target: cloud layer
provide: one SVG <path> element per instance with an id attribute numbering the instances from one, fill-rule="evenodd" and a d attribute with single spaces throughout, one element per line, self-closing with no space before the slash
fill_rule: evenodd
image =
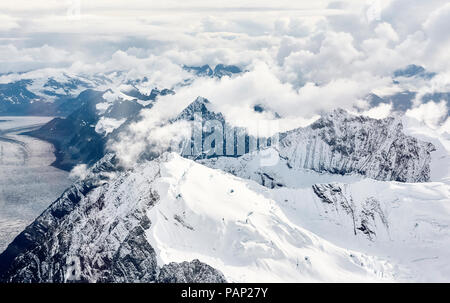
<path id="1" fill-rule="evenodd" d="M 0 73 L 19 72 L 41 69 L 21 76 L 37 77 L 60 70 L 69 73 L 83 73 L 87 74 L 125 70 L 130 78 L 147 77 L 154 87 L 172 88 L 188 76 L 181 65 L 226 64 L 237 65 L 248 71 L 235 78 L 211 79 L 197 79 L 191 86 L 179 88 L 176 95 L 161 98 L 152 115 L 159 109 L 173 115 L 198 96 L 208 97 L 214 108 L 221 111 L 230 119 L 242 122 L 273 118 L 276 113 L 285 118 L 284 128 L 300 126 L 322 112 L 338 107 L 367 113 L 373 116 L 385 116 L 392 109 L 387 104 L 371 110 L 364 97 L 371 92 L 382 94 L 411 89 L 419 92 L 418 96 L 438 91 L 449 91 L 450 87 L 450 23 L 450 4 L 445 0 L 429 0 L 313 1 L 222 1 L 191 0 L 187 1 L 108 1 L 104 0 L 86 1 L 79 0 L 61 1 L 51 0 L 35 2 L 16 0 L 13 5 L 9 2 L 0 2 Z M 392 72 L 409 64 L 423 65 L 429 72 L 436 72 L 437 76 L 429 81 L 414 79 L 404 82 L 401 87 L 392 83 Z M 429 123 L 437 115 L 427 113 L 436 108 L 445 112 L 446 105 L 434 99 L 435 106 L 416 103 L 417 111 L 409 113 Z M 160 122 L 152 121 L 142 124 L 149 127 L 140 133 L 145 135 Z M 253 111 L 254 105 L 261 105 L 270 110 L 262 115 Z M 2 81 L 13 79 L 15 75 L 7 75 Z"/>

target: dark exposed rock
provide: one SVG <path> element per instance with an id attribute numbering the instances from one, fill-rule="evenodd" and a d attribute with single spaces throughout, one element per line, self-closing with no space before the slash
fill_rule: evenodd
<path id="1" fill-rule="evenodd" d="M 402 124 L 400 119 L 391 117 L 379 120 L 361 116 L 353 116 L 342 110 L 337 110 L 323 117 L 306 128 L 293 130 L 281 135 L 280 144 L 280 154 L 283 159 L 287 159 L 290 166 L 296 168 L 312 169 L 318 172 L 327 172 L 335 174 L 343 174 L 356 173 L 379 180 L 388 180 L 404 182 L 421 182 L 428 181 L 430 177 L 430 168 L 431 154 L 436 148 L 430 143 L 422 142 L 413 137 L 405 135 L 402 131 Z"/>
<path id="2" fill-rule="evenodd" d="M 151 181 L 160 175 L 158 167 L 153 165 L 151 173 L 143 172 L 139 182 L 129 171 L 121 171 L 113 155 L 107 155 L 93 167 L 92 172 L 84 181 L 79 181 L 70 188 L 16 238 L 0 256 L 0 282 L 176 282 L 225 282 L 223 275 L 211 267 L 197 260 L 191 262 L 173 263 L 158 268 L 155 251 L 146 238 L 145 231 L 152 225 L 145 212 L 160 200 L 159 194 L 151 188 Z"/>
<path id="3" fill-rule="evenodd" d="M 383 211 L 378 200 L 373 197 L 370 197 L 360 203 L 355 203 L 351 192 L 347 189 L 347 185 L 333 184 L 316 184 L 312 186 L 314 192 L 321 202 L 325 203 L 327 206 L 328 212 L 335 213 L 345 213 L 351 220 L 353 228 L 353 232 L 355 235 L 359 232 L 365 235 L 370 240 L 374 240 L 377 235 L 377 231 L 381 228 L 388 232 L 389 226 L 386 216 Z"/>
<path id="4" fill-rule="evenodd" d="M 220 272 L 208 265 L 203 263 L 198 260 L 194 260 L 190 262 L 172 263 L 165 265 L 161 268 L 160 273 L 158 277 L 157 282 L 166 283 L 226 283 L 226 279 Z"/>

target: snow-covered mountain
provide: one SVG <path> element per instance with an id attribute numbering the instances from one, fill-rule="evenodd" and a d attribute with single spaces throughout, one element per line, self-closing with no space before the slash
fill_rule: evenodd
<path id="1" fill-rule="evenodd" d="M 78 97 L 71 102 L 76 104 L 76 108 L 69 116 L 62 118 L 56 118 L 36 130 L 25 133 L 28 135 L 51 142 L 57 149 L 57 159 L 53 165 L 62 169 L 69 170 L 79 164 L 85 164 L 92 165 L 105 155 L 105 147 L 109 137 L 115 134 L 115 130 L 129 119 L 133 119 L 144 107 L 151 107 L 152 103 L 161 92 L 153 93 L 146 106 L 143 106 L 137 99 L 109 98 L 110 91 L 106 91 L 85 90 Z"/>
<path id="2" fill-rule="evenodd" d="M 352 114 L 340 109 L 327 113 L 308 126 L 276 134 L 267 146 L 254 143 L 266 139 L 246 135 L 241 154 L 226 154 L 227 143 L 237 141 L 238 128 L 229 124 L 222 113 L 213 111 L 214 106 L 205 98 L 199 97 L 165 123 L 194 122 L 198 113 L 202 117 L 203 133 L 206 121 L 214 120 L 230 133 L 224 134 L 223 153 L 207 145 L 203 135 L 200 156 L 193 153 L 181 156 L 167 150 L 160 153 L 142 154 L 133 167 L 123 167 L 117 156 L 106 150 L 107 140 L 117 140 L 144 116 L 137 114 L 143 109 L 152 108 L 160 96 L 176 93 L 171 89 L 160 89 L 150 84 L 147 79 L 127 79 L 122 73 L 115 73 L 105 90 L 85 89 L 78 95 L 46 103 L 57 104 L 59 112 L 71 112 L 64 118 L 57 118 L 28 134 L 52 142 L 57 148 L 57 166 L 68 170 L 78 164 L 90 164 L 89 173 L 72 186 L 14 240 L 0 256 L 0 282 L 207 282 L 414 281 L 446 281 L 450 276 L 450 269 L 445 258 L 450 252 L 449 210 L 450 184 L 449 172 L 442 167 L 450 163 L 450 147 L 446 133 L 435 133 L 399 114 L 381 120 Z M 221 77 L 235 74 L 233 67 L 218 66 L 213 71 L 209 66 L 190 70 L 196 76 Z M 426 73 L 419 68 L 410 68 L 397 78 L 416 77 L 410 73 Z M 22 96 L 32 98 L 29 82 L 23 82 Z M 52 82 L 53 89 L 62 89 Z"/>
<path id="3" fill-rule="evenodd" d="M 286 159 L 290 167 L 311 169 L 320 172 L 327 172 L 343 174 L 352 173 L 358 173 L 379 180 L 388 180 L 404 182 L 419 182 L 428 181 L 430 176 L 430 153 L 436 149 L 431 143 L 422 142 L 413 137 L 405 135 L 402 131 L 402 121 L 398 118 L 391 117 L 381 120 L 373 119 L 362 116 L 353 116 L 342 110 L 335 110 L 334 112 L 321 118 L 305 129 L 295 130 L 290 131 L 283 135 L 280 141 L 280 157 Z"/>
<path id="4" fill-rule="evenodd" d="M 79 94 L 88 89 L 102 91 L 111 90 L 110 98 L 130 100 L 134 99 L 139 101 L 144 106 L 150 101 L 154 101 L 158 95 L 174 94 L 175 88 L 191 84 L 198 77 L 214 77 L 219 78 L 236 75 L 243 72 L 239 67 L 232 65 L 217 64 L 213 70 L 208 64 L 200 67 L 192 66 L 181 67 L 192 75 L 172 87 L 159 87 L 146 76 L 137 75 L 133 72 L 117 70 L 102 73 L 84 74 L 69 73 L 65 71 L 54 69 L 33 70 L 28 72 L 0 74 L 0 115 L 53 115 L 64 116 L 69 114 L 75 109 L 67 108 L 67 100 L 76 98 Z"/>
<path id="5" fill-rule="evenodd" d="M 430 180 L 430 168 L 431 154 L 435 149 L 432 143 L 424 142 L 403 133 L 403 125 L 400 117 L 391 117 L 380 120 L 350 114 L 344 110 L 338 109 L 324 116 L 306 128 L 300 128 L 279 134 L 279 145 L 273 146 L 277 159 L 277 166 L 272 165 L 267 167 L 259 165 L 259 158 L 250 169 L 245 169 L 249 162 L 255 162 L 252 155 L 248 155 L 234 159 L 221 157 L 207 161 L 210 166 L 220 168 L 246 178 L 260 179 L 263 184 L 269 183 L 275 186 L 282 186 L 292 174 L 291 170 L 309 169 L 320 173 L 324 172 L 343 175 L 354 173 L 379 180 L 388 180 L 404 182 L 422 182 Z M 222 115 L 207 110 L 207 100 L 197 99 L 178 117 L 192 121 L 194 111 L 201 112 L 203 116 L 226 123 Z M 279 174 L 284 171 L 284 177 Z"/>
<path id="6" fill-rule="evenodd" d="M 211 282 L 232 281 L 290 281 L 365 280 L 390 279 L 389 264 L 379 259 L 338 247 L 291 222 L 276 202 L 268 197 L 267 189 L 258 185 L 206 167 L 173 154 L 165 154 L 156 160 L 135 166 L 132 170 L 121 172 L 116 170 L 111 158 L 107 157 L 97 164 L 92 174 L 84 181 L 73 186 L 17 238 L 0 257 L 0 276 L 3 281 L 56 282 L 71 280 L 97 282 L 146 282 L 166 280 Z"/>
<path id="7" fill-rule="evenodd" d="M 55 110 L 51 115 L 57 114 L 65 117 L 57 117 L 38 129 L 25 134 L 53 143 L 57 150 L 57 159 L 52 165 L 65 170 L 70 170 L 75 166 L 79 164 L 91 165 L 104 156 L 106 143 L 109 137 L 114 135 L 115 130 L 128 120 L 135 118 L 141 109 L 151 107 L 158 97 L 175 93 L 169 89 L 159 89 L 155 87 L 148 89 L 149 83 L 144 83 L 140 80 L 126 80 L 127 84 L 119 84 L 124 79 L 116 79 L 117 83 L 112 83 L 111 88 L 104 90 L 85 89 L 78 96 L 50 103 Z M 111 87 L 103 85 L 98 88 Z"/>
<path id="8" fill-rule="evenodd" d="M 109 91 L 108 100 L 116 99 L 129 100 L 137 100 L 144 106 L 150 101 L 154 101 L 157 96 L 175 93 L 172 89 L 166 88 L 159 88 L 146 77 L 139 77 L 123 71 L 116 71 L 105 73 L 87 74 L 70 74 L 57 70 L 38 70 L 25 73 L 0 75 L 0 114 L 4 115 L 8 114 L 19 115 L 49 115 L 66 116 L 70 114 L 78 108 L 78 102 L 73 102 L 80 98 L 80 96 L 85 90 Z"/>
<path id="9" fill-rule="evenodd" d="M 0 114 L 29 115 L 65 115 L 70 113 L 74 109 L 68 105 L 72 103 L 71 100 L 87 89 L 92 89 L 109 83 L 108 78 L 97 76 L 90 77 L 77 75 L 69 75 L 65 73 L 55 73 L 47 75 L 41 75 L 38 70 L 34 72 L 18 74 L 9 74 L 0 76 Z"/>
<path id="10" fill-rule="evenodd" d="M 74 280 L 95 282 L 206 281 L 276 282 L 301 281 L 439 281 L 450 276 L 450 269 L 446 263 L 450 242 L 448 198 L 449 186 L 441 183 L 406 184 L 365 179 L 348 183 L 336 183 L 305 185 L 295 188 L 268 188 L 258 184 L 200 164 L 171 153 L 137 165 L 125 172 L 118 169 L 113 156 L 107 156 L 98 163 L 87 178 L 73 186 L 17 238 L 0 257 L 0 277 L 4 281 L 57 282 Z"/>
<path id="11" fill-rule="evenodd" d="M 409 65 L 405 67 L 405 68 L 394 71 L 394 78 L 406 77 L 407 78 L 414 77 L 418 77 L 426 79 L 430 79 L 437 75 L 433 72 L 429 72 L 423 67 L 418 65 L 412 64 Z"/>
<path id="12" fill-rule="evenodd" d="M 379 120 L 349 114 L 337 109 L 308 126 L 281 134 L 278 147 L 274 146 L 237 157 L 220 157 L 188 159 L 173 153 L 164 153 L 157 157 L 142 159 L 131 168 L 124 169 L 113 154 L 107 154 L 91 168 L 89 175 L 72 186 L 32 224 L 14 240 L 0 256 L 0 276 L 2 281 L 61 282 L 67 281 L 114 282 L 225 282 L 376 281 L 446 281 L 450 276 L 446 255 L 450 254 L 449 209 L 450 186 L 446 177 L 430 182 L 430 169 L 448 153 L 446 146 L 427 143 L 404 133 L 402 119 L 395 117 Z M 172 121 L 190 120 L 197 110 L 226 124 L 222 114 L 209 111 L 207 99 L 198 98 Z M 278 160 L 269 166 L 260 164 L 273 151 Z M 433 156 L 435 148 L 439 153 L 439 159 Z"/>

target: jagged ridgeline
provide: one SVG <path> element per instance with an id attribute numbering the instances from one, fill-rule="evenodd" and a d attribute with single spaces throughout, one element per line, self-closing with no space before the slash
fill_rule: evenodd
<path id="1" fill-rule="evenodd" d="M 178 115 L 171 123 L 181 120 L 191 121 L 193 126 L 191 139 L 184 142 L 182 155 L 188 158 L 198 160 L 210 158 L 220 158 L 225 157 L 238 158 L 245 154 L 272 147 L 277 150 L 281 162 L 285 162 L 289 168 L 300 169 L 308 169 L 318 172 L 324 172 L 343 175 L 350 174 L 358 174 L 382 181 L 421 182 L 428 181 L 430 177 L 430 168 L 431 154 L 435 149 L 432 143 L 423 142 L 403 133 L 403 126 L 400 118 L 390 117 L 380 120 L 362 116 L 355 116 L 341 109 L 335 111 L 322 117 L 308 127 L 295 129 L 284 133 L 278 133 L 269 138 L 257 137 L 248 134 L 244 128 L 234 127 L 227 122 L 222 114 L 209 110 L 210 102 L 206 99 L 199 97 Z M 194 122 L 197 118 L 199 122 L 196 131 Z M 201 135 L 200 139 L 196 140 L 196 133 Z"/>
<path id="2" fill-rule="evenodd" d="M 0 256 L 0 281 L 5 282 L 226 282 L 222 274 L 211 267 L 197 260 L 191 262 L 171 263 L 158 268 L 155 251 L 146 240 L 145 231 L 152 225 L 145 212 L 160 200 L 158 193 L 149 186 L 152 181 L 160 175 L 154 164 L 152 173 L 139 181 L 127 173 L 122 172 L 120 177 L 111 179 L 111 174 L 120 174 L 115 158 L 109 155 L 97 163 L 93 168 L 92 173 L 87 179 L 72 186 L 37 219 L 20 234 Z M 118 189 L 116 197 L 110 195 Z M 139 196 L 138 200 L 133 200 Z"/>
<path id="3" fill-rule="evenodd" d="M 170 123 L 182 120 L 190 121 L 192 126 L 191 137 L 182 142 L 182 146 L 181 153 L 184 157 L 192 159 L 202 159 L 216 157 L 238 157 L 248 153 L 274 145 L 277 141 L 278 135 L 269 138 L 259 137 L 249 134 L 245 128 L 233 126 L 226 121 L 221 112 L 217 113 L 209 110 L 210 103 L 206 98 L 199 97 L 180 113 L 176 118 L 171 120 Z"/>
<path id="4" fill-rule="evenodd" d="M 219 137 L 220 141 L 209 139 L 211 132 L 204 133 L 202 139 L 202 150 L 201 154 L 195 154 L 194 142 L 189 142 L 183 154 L 189 158 L 200 159 L 227 156 L 235 157 L 271 146 L 277 150 L 281 162 L 285 162 L 289 168 L 300 169 L 308 169 L 318 172 L 325 172 L 335 174 L 357 174 L 383 181 L 422 182 L 429 181 L 431 154 L 435 149 L 432 143 L 423 142 L 403 133 L 403 126 L 400 118 L 390 117 L 381 120 L 352 115 L 341 109 L 324 116 L 306 128 L 300 128 L 277 134 L 271 138 L 258 138 L 246 135 L 244 140 L 239 139 L 239 133 L 246 133 L 243 129 L 229 126 L 221 113 L 216 113 L 208 110 L 209 101 L 203 98 L 198 98 L 178 116 L 175 120 L 185 119 L 190 121 L 194 120 L 196 114 L 203 118 L 203 130 L 206 121 L 217 120 L 223 136 Z"/>
<path id="5" fill-rule="evenodd" d="M 354 116 L 343 110 L 337 110 L 321 118 L 306 128 L 289 131 L 281 136 L 280 145 L 280 154 L 291 167 L 311 169 L 318 172 L 325 172 L 341 174 L 355 173 L 379 180 L 386 181 L 415 182 L 422 182 L 430 180 L 430 170 L 431 154 L 435 149 L 432 143 L 423 142 L 403 133 L 403 126 L 400 118 L 389 117 L 379 120 L 361 116 Z"/>
<path id="6" fill-rule="evenodd" d="M 114 155 L 108 154 L 95 164 L 90 175 L 70 188 L 14 240 L 0 256 L 0 277 L 1 281 L 42 282 L 62 282 L 79 281 L 102 282 L 156 282 L 165 281 L 222 282 L 226 280 L 219 271 L 199 261 L 172 263 L 161 267 L 157 265 L 155 250 L 149 243 L 145 234 L 152 223 L 146 215 L 147 211 L 160 201 L 161 192 L 152 185 L 161 175 L 159 159 L 143 163 L 144 168 L 139 169 L 123 170 Z M 430 153 L 434 150 L 434 146 L 403 134 L 400 120 L 393 118 L 378 120 L 349 114 L 342 110 L 337 110 L 318 120 L 308 127 L 296 129 L 279 135 L 280 141 L 277 147 L 280 160 L 276 165 L 284 165 L 289 170 L 307 169 L 334 174 L 347 174 L 354 173 L 380 180 L 392 180 L 406 182 L 420 182 L 429 180 Z M 225 122 L 222 115 L 209 111 L 207 99 L 199 98 L 176 118 L 191 120 L 193 113 L 200 111 L 205 117 Z M 244 163 L 251 160 L 255 152 L 238 157 L 215 157 L 219 160 L 240 163 L 232 173 L 240 176 L 239 169 L 252 169 Z M 370 233 L 370 223 L 360 221 L 355 229 Z M 323 192 L 322 188 L 317 187 L 316 192 Z M 179 225 L 184 222 L 178 218 Z"/>

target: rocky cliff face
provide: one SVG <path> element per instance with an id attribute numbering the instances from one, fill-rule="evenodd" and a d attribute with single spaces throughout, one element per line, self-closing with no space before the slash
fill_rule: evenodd
<path id="1" fill-rule="evenodd" d="M 426 143 L 406 135 L 402 131 L 402 124 L 400 120 L 392 117 L 380 120 L 359 116 L 354 116 L 343 110 L 336 110 L 330 114 L 321 118 L 307 128 L 293 130 L 281 135 L 279 152 L 281 157 L 287 159 L 288 164 L 292 167 L 310 169 L 319 172 L 327 172 L 337 174 L 357 173 L 378 180 L 408 182 L 421 182 L 428 181 L 430 177 L 430 153 L 436 149 L 431 143 Z"/>
<path id="2" fill-rule="evenodd" d="M 297 188 L 296 178 L 309 178 L 307 171 L 312 171 L 337 175 L 358 175 L 382 181 L 417 182 L 429 181 L 430 175 L 431 152 L 435 150 L 433 144 L 420 141 L 403 133 L 401 119 L 389 118 L 379 120 L 361 116 L 354 116 L 343 110 L 337 110 L 321 118 L 308 127 L 295 129 L 285 133 L 280 134 L 279 144 L 273 148 L 247 154 L 237 158 L 198 159 L 202 164 L 226 171 L 240 177 L 253 180 L 269 188 L 288 186 Z M 267 158 L 278 157 L 277 161 L 270 160 L 267 166 Z"/>
<path id="3" fill-rule="evenodd" d="M 55 202 L 32 224 L 14 240 L 0 256 L 0 281 L 7 282 L 225 282 L 223 275 L 209 266 L 198 261 L 168 264 L 162 267 L 158 267 L 154 249 L 146 240 L 145 232 L 152 223 L 144 213 L 159 200 L 159 195 L 150 185 L 159 172 L 156 164 L 136 174 L 132 171 L 122 172 L 115 166 L 114 158 L 109 155 L 96 164 L 91 175 L 82 182 L 78 182 L 69 189 Z"/>
<path id="4" fill-rule="evenodd" d="M 355 236 L 359 233 L 364 234 L 369 240 L 373 240 L 377 235 L 379 229 L 382 229 L 384 234 L 389 233 L 389 224 L 386 216 L 380 205 L 380 202 L 374 197 L 369 197 L 363 201 L 355 202 L 347 184 L 316 184 L 312 186 L 313 191 L 320 201 L 328 206 L 325 212 L 325 216 L 337 216 L 340 214 L 348 217 L 348 221 L 352 223 L 353 228 L 353 232 Z"/>

